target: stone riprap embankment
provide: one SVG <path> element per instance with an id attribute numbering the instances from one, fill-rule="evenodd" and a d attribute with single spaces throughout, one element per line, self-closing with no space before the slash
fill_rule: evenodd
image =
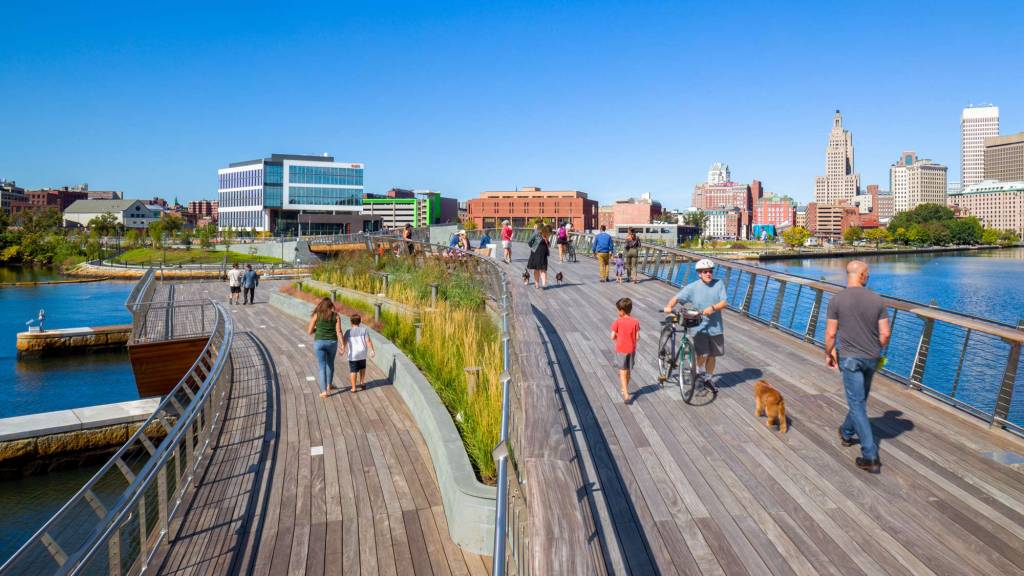
<path id="1" fill-rule="evenodd" d="M 160 398 L 140 400 L 13 417 L 0 419 L 0 478 L 9 478 L 49 472 L 106 460 L 113 451 L 122 446 L 159 405 Z M 162 437 L 166 432 L 157 421 L 147 433 L 151 438 Z"/>
<path id="2" fill-rule="evenodd" d="M 113 280 L 136 280 L 142 277 L 147 269 L 140 267 L 133 267 L 129 268 L 92 264 L 80 264 L 64 273 L 68 275 L 84 277 L 108 277 Z M 167 267 L 163 268 L 155 267 L 157 271 L 157 279 L 216 279 L 224 277 L 224 269 L 220 268 L 212 269 L 199 269 Z M 290 267 L 288 268 L 276 268 L 272 270 L 258 270 L 261 280 L 309 274 L 309 268 Z"/>

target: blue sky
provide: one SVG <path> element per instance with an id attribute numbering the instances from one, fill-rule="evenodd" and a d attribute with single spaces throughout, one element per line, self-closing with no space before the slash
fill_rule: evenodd
<path id="1" fill-rule="evenodd" d="M 814 176 L 823 173 L 825 145 L 833 111 L 839 107 L 853 136 L 862 183 L 888 184 L 888 165 L 906 148 L 950 166 L 950 181 L 959 175 L 959 112 L 968 103 L 993 102 L 1001 107 L 1003 134 L 1024 131 L 1024 50 L 1020 43 L 1022 2 L 907 4 L 863 2 L 724 3 L 528 2 L 485 2 L 163 3 L 5 2 L 0 50 L 0 176 L 31 188 L 87 182 L 95 189 L 120 189 L 134 197 L 199 198 L 216 196 L 216 169 L 230 162 L 279 153 L 332 153 L 340 161 L 365 162 L 367 191 L 379 192 L 393 186 L 435 189 L 463 199 L 485 190 L 530 186 L 582 189 L 601 202 L 650 191 L 670 207 L 684 207 L 712 161 L 728 161 L 738 182 L 761 178 L 768 190 L 810 200 Z"/>

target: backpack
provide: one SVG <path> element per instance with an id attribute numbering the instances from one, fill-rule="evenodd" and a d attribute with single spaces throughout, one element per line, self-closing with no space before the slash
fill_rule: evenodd
<path id="1" fill-rule="evenodd" d="M 566 227 L 560 227 L 558 230 L 558 238 L 561 239 L 567 239 L 567 232 L 565 228 Z"/>

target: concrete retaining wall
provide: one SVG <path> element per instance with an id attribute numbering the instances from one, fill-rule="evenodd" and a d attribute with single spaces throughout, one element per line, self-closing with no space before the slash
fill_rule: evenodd
<path id="1" fill-rule="evenodd" d="M 47 330 L 40 332 L 22 332 L 17 334 L 17 350 L 19 356 L 29 356 L 51 354 L 82 353 L 103 350 L 125 348 L 130 337 L 131 329 L 130 324 L 96 327 L 85 327 Z"/>
<path id="2" fill-rule="evenodd" d="M 370 295 L 364 292 L 327 283 L 309 278 L 301 280 L 301 284 L 327 293 L 334 291 L 339 295 L 366 301 L 381 301 L 383 310 L 391 312 L 413 316 L 418 312 L 415 308 L 387 298 Z"/>
<path id="3" fill-rule="evenodd" d="M 13 417 L 0 419 L 0 477 L 13 477 L 41 473 L 56 469 L 74 467 L 90 461 L 104 461 L 107 455 L 122 446 L 159 405 L 160 398 L 140 400 Z M 161 425 L 153 429 L 151 437 L 158 437 L 166 433 Z"/>
<path id="4" fill-rule="evenodd" d="M 380 334 L 370 329 L 376 352 L 374 363 L 391 375 L 393 385 L 407 405 L 428 447 L 439 487 L 451 538 L 460 547 L 477 554 L 492 555 L 496 505 L 496 489 L 481 483 L 476 479 L 461 439 L 449 414 L 430 383 L 404 353 Z M 269 303 L 286 313 L 307 321 L 313 310 L 313 304 L 276 292 L 271 292 Z M 342 316 L 343 324 L 347 325 L 348 319 Z M 365 294 L 360 293 L 360 297 L 367 298 Z"/>

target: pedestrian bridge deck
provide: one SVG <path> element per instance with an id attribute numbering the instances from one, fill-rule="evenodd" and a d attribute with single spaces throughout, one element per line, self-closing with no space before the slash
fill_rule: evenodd
<path id="1" fill-rule="evenodd" d="M 852 466 L 859 449 L 840 446 L 836 430 L 846 410 L 839 374 L 825 367 L 822 350 L 733 312 L 726 312 L 726 356 L 718 361 L 720 391 L 715 402 L 701 406 L 684 405 L 676 388 L 658 385 L 655 353 L 662 307 L 676 289 L 649 278 L 638 285 L 598 284 L 596 262 L 581 256 L 579 263 L 560 264 L 552 254 L 547 291 L 522 285 L 528 247 L 516 243 L 513 264 L 505 265 L 512 280 L 519 335 L 538 333 L 540 350 L 518 350 L 533 360 L 522 363 L 527 380 L 557 379 L 551 395 L 562 395 L 578 417 L 583 490 L 590 500 L 577 510 L 562 510 L 561 525 L 593 526 L 593 533 L 582 535 L 582 547 L 600 543 L 595 560 L 563 559 L 578 574 L 606 568 L 610 573 L 713 574 L 1024 574 L 1024 469 L 996 461 L 1006 453 L 1024 454 L 1023 441 L 882 376 L 875 379 L 868 412 L 881 447 L 882 474 L 869 475 Z M 620 400 L 609 327 L 616 316 L 614 303 L 622 295 L 632 298 L 641 329 L 631 406 Z M 784 394 L 791 427 L 786 435 L 766 428 L 754 414 L 753 383 L 763 377 Z M 531 456 L 521 458 L 528 498 L 544 494 L 543 475 L 531 472 Z M 551 539 L 535 537 L 542 520 L 531 518 L 531 547 L 552 547 Z M 554 275 L 562 270 L 565 282 L 555 286 Z"/>
<path id="2" fill-rule="evenodd" d="M 282 284 L 263 281 L 254 306 L 227 306 L 235 322 L 236 337 L 232 352 L 235 378 L 224 428 L 181 518 L 171 527 L 170 542 L 151 565 L 160 574 L 487 574 L 491 559 L 465 552 L 451 542 L 428 450 L 405 405 L 379 368 L 369 363 L 366 392 L 335 392 L 325 401 L 318 396 L 315 357 L 303 323 L 268 306 L 266 294 Z M 224 303 L 228 292 L 224 283 L 177 283 L 161 285 L 156 299 L 193 300 L 210 296 Z M 340 358 L 336 365 L 335 384 L 347 391 L 348 365 Z"/>

